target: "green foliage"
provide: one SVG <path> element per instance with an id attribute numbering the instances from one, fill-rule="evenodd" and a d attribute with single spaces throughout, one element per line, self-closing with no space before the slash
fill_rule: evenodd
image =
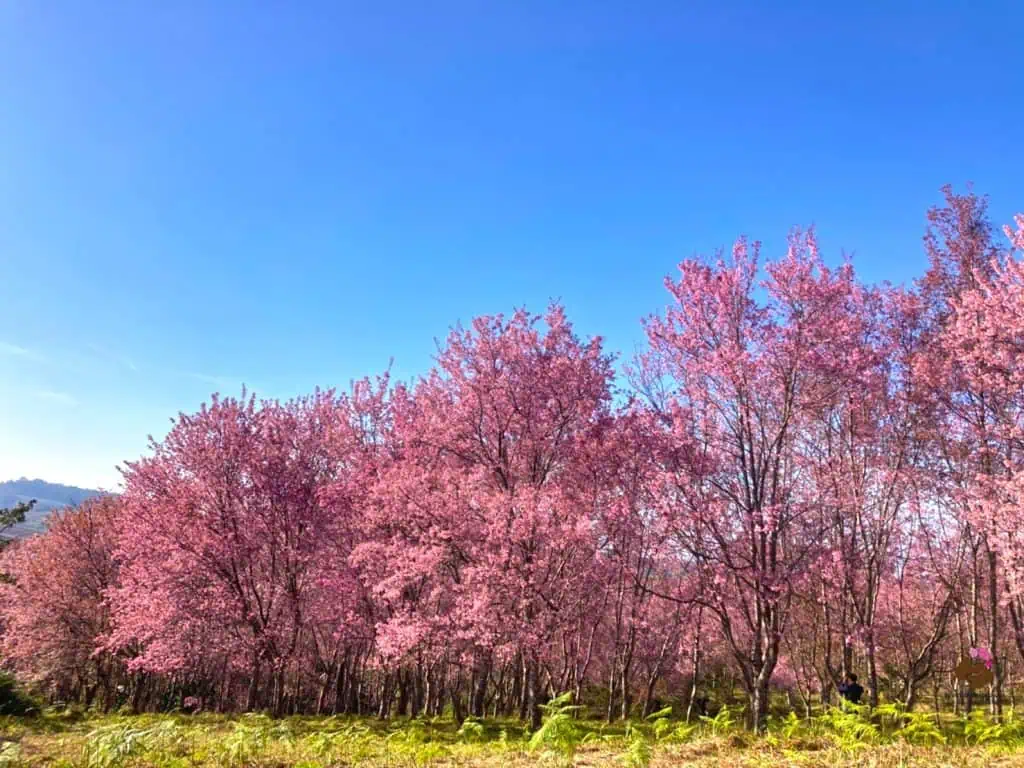
<path id="1" fill-rule="evenodd" d="M 673 714 L 673 707 L 670 705 L 654 712 L 649 715 L 644 719 L 649 722 L 655 723 L 661 720 L 667 720 L 671 718 Z"/>
<path id="2" fill-rule="evenodd" d="M 913 744 L 932 745 L 946 743 L 946 738 L 939 728 L 934 715 L 921 712 L 907 712 L 903 704 L 899 702 L 890 702 L 878 706 L 873 713 L 882 725 L 881 731 L 883 735 L 887 735 Z"/>
<path id="3" fill-rule="evenodd" d="M 667 739 L 674 742 L 686 742 L 690 741 L 700 728 L 696 723 L 690 723 L 682 722 L 676 726 L 668 736 Z"/>
<path id="4" fill-rule="evenodd" d="M 794 711 L 790 711 L 782 721 L 779 728 L 779 731 L 783 737 L 788 740 L 793 739 L 803 727 L 803 723 Z"/>
<path id="5" fill-rule="evenodd" d="M 146 743 L 152 750 L 162 752 L 172 756 L 181 757 L 187 755 L 194 745 L 196 737 L 203 734 L 205 730 L 202 726 L 194 726 L 188 730 L 172 719 L 163 719 L 146 732 Z"/>
<path id="6" fill-rule="evenodd" d="M 647 716 L 646 720 L 652 723 L 653 729 L 655 736 L 658 740 L 662 740 L 671 735 L 674 729 L 674 725 L 671 719 L 673 708 L 668 706 Z"/>
<path id="7" fill-rule="evenodd" d="M 386 737 L 385 741 L 408 745 L 417 745 L 426 743 L 431 740 L 431 724 L 421 719 L 413 719 L 404 724 L 401 728 L 393 731 Z"/>
<path id="8" fill-rule="evenodd" d="M 19 502 L 10 508 L 0 508 L 0 533 L 15 525 L 25 521 L 27 513 L 31 511 L 36 504 L 36 500 L 34 499 L 27 502 Z"/>
<path id="9" fill-rule="evenodd" d="M 0 740 L 0 768 L 5 768 L 16 765 L 20 762 L 21 756 L 21 751 L 18 743 L 11 741 L 4 741 Z"/>
<path id="10" fill-rule="evenodd" d="M 326 757 L 334 752 L 344 740 L 344 734 L 338 731 L 324 730 L 319 730 L 306 737 L 303 741 L 304 747 L 319 757 Z"/>
<path id="11" fill-rule="evenodd" d="M 650 743 L 643 733 L 637 729 L 634 732 L 630 740 L 626 753 L 622 756 L 622 760 L 626 768 L 646 768 L 650 763 L 652 756 L 652 749 Z"/>
<path id="12" fill-rule="evenodd" d="M 589 732 L 582 738 L 581 745 L 587 745 L 599 742 L 609 743 L 615 740 L 615 736 L 606 733 L 607 727 L 607 723 L 602 722 L 597 729 Z"/>
<path id="13" fill-rule="evenodd" d="M 938 727 L 933 714 L 921 712 L 906 713 L 903 725 L 898 734 L 900 738 L 912 744 L 932 745 L 945 744 L 947 740 Z"/>
<path id="14" fill-rule="evenodd" d="M 423 766 L 439 761 L 447 757 L 449 753 L 447 748 L 442 745 L 435 742 L 429 742 L 416 749 L 412 756 L 416 765 Z"/>
<path id="15" fill-rule="evenodd" d="M 769 765 L 966 765 L 955 750 L 972 750 L 976 766 L 998 763 L 996 757 L 986 763 L 981 757 L 1024 748 L 1024 725 L 1010 714 L 1001 724 L 990 721 L 982 711 L 965 718 L 940 720 L 931 712 L 906 712 L 901 705 L 887 703 L 875 708 L 848 706 L 829 709 L 816 718 L 802 719 L 794 712 L 769 719 L 769 732 L 761 737 L 746 733 L 738 707 L 688 725 L 672 718 L 670 709 L 659 710 L 642 721 L 606 724 L 577 719 L 570 695 L 562 695 L 546 706 L 542 727 L 521 741 L 518 724 L 470 718 L 458 726 L 449 719 L 423 718 L 384 721 L 368 718 L 290 718 L 275 721 L 265 716 L 177 715 L 105 716 L 72 711 L 78 720 L 55 708 L 34 719 L 0 718 L 0 768 L 19 768 L 40 764 L 70 768 L 212 768 L 326 768 L 339 765 L 382 765 L 413 766 L 523 764 L 537 759 L 560 766 L 572 765 L 582 744 L 588 745 L 587 764 L 607 765 L 611 759 L 624 768 L 650 768 L 656 761 L 673 763 L 706 754 L 718 754 L 722 764 Z M 47 739 L 61 751 L 41 758 L 39 739 Z M 675 745 L 685 741 L 694 743 L 684 749 Z"/>
<path id="16" fill-rule="evenodd" d="M 854 705 L 844 701 L 840 707 L 829 707 L 818 719 L 818 723 L 833 735 L 838 746 L 844 750 L 855 750 L 869 745 L 878 743 L 880 739 L 879 729 L 869 720 L 869 707 L 862 705 Z"/>
<path id="17" fill-rule="evenodd" d="M 42 710 L 42 704 L 24 691 L 14 678 L 0 670 L 0 715 L 25 716 L 37 713 Z"/>
<path id="18" fill-rule="evenodd" d="M 147 749 L 147 738 L 149 734 L 146 730 L 130 723 L 115 722 L 109 725 L 99 726 L 90 733 L 85 744 L 83 757 L 88 768 L 112 768 L 121 765 L 129 759 L 143 754 Z"/>
<path id="19" fill-rule="evenodd" d="M 982 711 L 975 711 L 969 717 L 965 717 L 958 721 L 958 733 L 964 744 L 973 746 L 982 745 L 993 747 L 1012 748 L 1018 748 L 1024 746 L 1024 724 L 1013 715 L 1012 710 L 1002 723 L 993 722 Z"/>
<path id="20" fill-rule="evenodd" d="M 457 733 L 458 738 L 463 741 L 469 743 L 480 743 L 486 740 L 486 730 L 483 721 L 477 718 L 472 717 L 468 717 L 462 724 Z"/>
<path id="21" fill-rule="evenodd" d="M 720 735 L 734 728 L 737 724 L 732 710 L 727 706 L 723 706 L 714 717 L 701 716 L 700 719 L 710 731 L 714 735 Z"/>
<path id="22" fill-rule="evenodd" d="M 235 766 L 244 766 L 254 762 L 258 755 L 266 750 L 270 737 L 270 728 L 264 715 L 248 715 L 243 717 L 242 722 L 237 723 L 234 729 L 222 742 L 222 752 L 225 764 Z"/>
<path id="23" fill-rule="evenodd" d="M 529 740 L 529 751 L 544 750 L 544 755 L 554 755 L 570 758 L 581 743 L 581 739 L 577 722 L 572 714 L 581 708 L 572 704 L 572 692 L 566 692 L 558 696 L 542 707 L 546 715 L 541 726 Z"/>

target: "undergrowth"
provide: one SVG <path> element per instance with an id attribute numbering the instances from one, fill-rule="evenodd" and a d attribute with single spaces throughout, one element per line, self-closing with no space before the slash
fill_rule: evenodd
<path id="1" fill-rule="evenodd" d="M 49 710 L 34 718 L 0 717 L 0 768 L 49 765 L 58 768 L 196 768 L 200 766 L 325 768 L 343 765 L 525 765 L 538 762 L 554 765 L 615 765 L 630 768 L 685 762 L 701 765 L 1024 765 L 1024 723 L 1011 712 L 999 724 L 977 711 L 969 717 L 939 719 L 929 712 L 908 712 L 896 702 L 873 708 L 843 704 L 808 720 L 792 712 L 769 720 L 766 732 L 756 737 L 744 729 L 745 711 L 724 706 L 712 717 L 702 717 L 688 723 L 668 706 L 642 719 L 607 724 L 581 718 L 581 709 L 567 692 L 544 705 L 542 726 L 532 733 L 516 721 L 467 717 L 459 726 L 447 718 L 400 718 L 389 721 L 350 717 L 293 717 L 275 720 L 265 715 L 182 715 L 101 716 L 73 710 Z"/>

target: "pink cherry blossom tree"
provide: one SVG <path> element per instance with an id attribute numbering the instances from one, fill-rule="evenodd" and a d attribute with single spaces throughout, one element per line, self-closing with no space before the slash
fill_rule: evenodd
<path id="1" fill-rule="evenodd" d="M 669 519 L 682 554 L 678 568 L 699 573 L 704 585 L 699 599 L 716 617 L 721 633 L 730 646 L 748 696 L 753 728 L 764 728 L 770 681 L 778 660 L 794 594 L 794 584 L 815 561 L 821 541 L 820 517 L 800 467 L 799 438 L 812 416 L 846 382 L 864 375 L 870 362 L 856 341 L 863 333 L 862 297 L 849 265 L 831 271 L 821 262 L 813 235 L 793 235 L 787 257 L 766 267 L 765 299 L 758 301 L 758 246 L 739 240 L 728 263 L 720 258 L 713 266 L 692 260 L 681 264 L 679 282 L 666 281 L 675 303 L 646 324 L 651 348 L 641 361 L 643 381 L 666 425 L 676 464 L 667 466 L 663 512 Z"/>
<path id="2" fill-rule="evenodd" d="M 0 659 L 19 675 L 57 697 L 80 700 L 88 707 L 99 694 L 102 705 L 109 708 L 122 663 L 109 653 L 96 652 L 110 629 L 110 614 L 105 601 L 106 591 L 117 583 L 118 566 L 112 550 L 123 507 L 116 496 L 103 496 L 87 501 L 77 508 L 55 512 L 49 517 L 45 532 L 14 544 L 0 555 L 0 572 L 8 577 L 0 581 Z"/>
<path id="3" fill-rule="evenodd" d="M 993 484 L 1007 474 L 1002 462 L 1008 447 L 998 425 L 1005 422 L 1004 403 L 997 384 L 974 351 L 975 345 L 999 327 L 984 323 L 979 313 L 961 303 L 976 301 L 980 285 L 991 283 L 1006 258 L 1006 250 L 997 245 L 987 215 L 987 200 L 969 192 L 960 196 L 946 187 L 946 205 L 929 212 L 929 230 L 925 240 L 932 266 L 919 283 L 927 314 L 927 337 L 915 366 L 921 387 L 931 392 L 933 412 L 931 472 L 944 485 L 943 498 L 956 510 L 970 548 L 970 579 L 966 596 L 968 644 L 975 647 L 986 642 L 996 660 L 991 700 L 994 715 L 1002 711 L 1002 669 L 999 650 L 1000 592 L 1004 579 L 985 506 Z M 983 639 L 980 623 L 986 613 L 988 621 Z"/>
<path id="4" fill-rule="evenodd" d="M 365 541 L 357 547 L 353 557 L 373 583 L 376 598 L 388 606 L 387 619 L 378 628 L 382 650 L 394 659 L 444 648 L 448 661 L 469 664 L 476 680 L 485 679 L 496 657 L 517 659 L 522 672 L 523 712 L 537 726 L 542 702 L 542 664 L 555 647 L 560 628 L 574 624 L 587 600 L 590 569 L 594 562 L 597 542 L 588 504 L 590 496 L 575 465 L 581 446 L 596 435 L 609 415 L 612 368 L 599 339 L 580 343 L 560 306 L 552 306 L 544 317 L 545 331 L 536 328 L 540 319 L 518 310 L 509 321 L 501 316 L 477 318 L 469 330 L 454 329 L 439 352 L 437 367 L 416 386 L 415 393 L 395 417 L 401 456 L 385 470 L 374 507 L 368 514 Z"/>
<path id="5" fill-rule="evenodd" d="M 313 607 L 323 602 L 318 592 L 325 570 L 330 573 L 338 518 L 317 499 L 322 486 L 340 471 L 327 439 L 340 415 L 338 399 L 332 392 L 320 393 L 286 403 L 214 398 L 195 415 L 181 415 L 164 441 L 152 443 L 152 455 L 130 464 L 125 472 L 125 525 L 120 527 L 116 553 L 122 564 L 120 583 L 110 592 L 115 621 L 110 646 L 138 648 L 131 666 L 165 674 L 189 668 L 195 658 L 220 657 L 249 679 L 248 708 L 259 704 L 264 675 L 269 673 L 274 710 L 281 711 L 286 670 L 294 664 L 301 638 L 311 625 Z"/>

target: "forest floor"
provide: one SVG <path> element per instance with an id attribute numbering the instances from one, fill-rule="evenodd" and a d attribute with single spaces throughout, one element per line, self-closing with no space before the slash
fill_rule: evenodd
<path id="1" fill-rule="evenodd" d="M 910 743 L 913 736 L 886 737 L 830 731 L 821 726 L 780 721 L 776 730 L 758 738 L 734 727 L 723 729 L 709 723 L 694 728 L 666 719 L 662 723 L 608 726 L 596 721 L 558 720 L 530 738 L 515 721 L 471 721 L 460 729 L 449 719 L 380 721 L 367 718 L 332 717 L 328 718 L 297 717 L 275 720 L 262 716 L 229 717 L 210 715 L 91 716 L 78 713 L 52 713 L 34 718 L 0 718 L 0 768 L 47 766 L 94 768 L 198 768 L 202 767 L 323 768 L 338 766 L 446 766 L 520 768 L 532 765 L 655 768 L 663 766 L 795 766 L 922 767 L 1024 766 L 1024 742 L 1016 738 L 1001 740 L 989 734 L 986 745 L 955 744 L 952 733 L 945 744 L 927 745 Z"/>

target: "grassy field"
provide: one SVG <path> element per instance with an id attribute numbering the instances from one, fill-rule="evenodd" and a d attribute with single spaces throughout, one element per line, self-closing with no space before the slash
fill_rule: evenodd
<path id="1" fill-rule="evenodd" d="M 1024 766 L 1024 725 L 992 726 L 983 720 L 947 725 L 940 733 L 929 716 L 888 723 L 841 712 L 809 723 L 792 718 L 775 720 L 768 735 L 757 738 L 730 723 L 729 715 L 690 726 L 668 717 L 612 726 L 572 718 L 567 712 L 554 710 L 540 731 L 529 735 L 517 721 L 468 721 L 460 729 L 450 719 L 381 721 L 367 718 L 288 718 L 276 721 L 264 716 L 171 715 L 105 716 L 53 711 L 37 718 L 0 718 L 0 767 L 45 766 L 197 768 L 201 766 L 325 768 L 329 766 L 499 766 L 506 768 L 539 764 L 639 768 L 650 766 L 893 766 Z"/>

